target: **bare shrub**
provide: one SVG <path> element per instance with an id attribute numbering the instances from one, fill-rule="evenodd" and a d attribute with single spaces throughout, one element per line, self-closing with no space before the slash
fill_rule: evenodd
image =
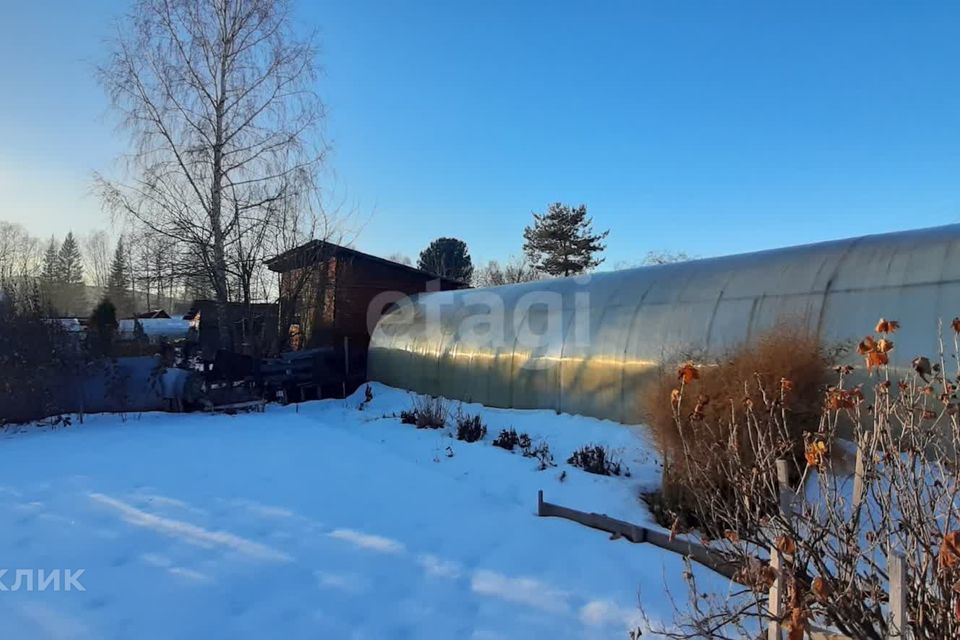
<path id="1" fill-rule="evenodd" d="M 580 468 L 587 472 L 599 475 L 616 476 L 624 475 L 629 477 L 630 473 L 614 452 L 601 445 L 586 445 L 575 451 L 570 457 L 567 462 L 573 466 Z"/>
<path id="2" fill-rule="evenodd" d="M 538 470 L 543 471 L 550 467 L 556 466 L 553 456 L 546 441 L 540 441 L 536 446 L 530 445 L 523 449 L 522 454 L 524 457 L 533 458 L 538 461 Z"/>
<path id="3" fill-rule="evenodd" d="M 691 483 L 684 507 L 701 525 L 700 534 L 715 553 L 740 567 L 735 579 L 743 588 L 710 595 L 696 584 L 693 572 L 686 572 L 689 599 L 678 618 L 678 627 L 659 630 L 666 637 L 730 638 L 755 636 L 771 619 L 767 591 L 779 575 L 782 580 L 782 623 L 796 639 L 817 628 L 832 628 L 851 638 L 882 639 L 897 631 L 907 637 L 929 640 L 960 637 L 960 457 L 960 427 L 957 391 L 960 369 L 960 319 L 956 319 L 950 373 L 942 346 L 936 357 L 917 356 L 901 377 L 889 366 L 897 323 L 883 320 L 858 348 L 873 379 L 866 386 L 851 384 L 854 367 L 836 367 L 836 382 L 821 393 L 819 420 L 803 441 L 802 457 L 797 459 L 795 442 L 786 436 L 798 433 L 790 421 L 805 414 L 793 410 L 795 385 L 779 384 L 779 391 L 766 389 L 756 377 L 744 376 L 739 380 L 765 389 L 758 404 L 730 403 L 728 417 L 704 412 L 695 417 L 669 396 L 662 401 L 673 408 L 680 447 L 671 453 L 685 463 L 684 482 Z M 903 558 L 907 629 L 894 629 L 889 614 L 890 558 Z M 697 437 L 715 430 L 731 434 L 727 441 L 712 442 L 716 463 L 700 465 Z M 783 493 L 777 475 L 778 460 L 792 469 L 792 488 Z M 851 448 L 856 458 L 853 476 L 836 451 Z M 775 549 L 783 562 L 780 570 L 767 559 Z M 852 433 L 853 442 L 844 444 L 841 434 Z M 718 532 L 720 522 L 729 528 Z"/>
<path id="4" fill-rule="evenodd" d="M 468 415 L 460 413 L 456 416 L 456 439 L 470 443 L 476 442 L 483 439 L 487 432 L 487 427 L 482 421 L 479 415 Z"/>
<path id="5" fill-rule="evenodd" d="M 402 423 L 415 425 L 419 429 L 443 429 L 446 425 L 446 420 L 449 413 L 447 403 L 443 398 L 426 396 L 416 396 L 411 409 L 401 411 L 400 418 Z"/>
<path id="6" fill-rule="evenodd" d="M 0 289 L 0 425 L 43 418 L 68 409 L 64 404 L 70 397 L 64 390 L 71 374 L 75 372 L 80 362 L 77 344 L 58 321 L 49 319 L 38 292 L 19 291 L 3 285 Z"/>
<path id="7" fill-rule="evenodd" d="M 537 469 L 541 471 L 556 465 L 548 444 L 542 440 L 535 446 L 527 433 L 518 433 L 514 428 L 502 430 L 494 440 L 493 445 L 509 451 L 520 450 L 523 457 L 536 459 L 538 463 Z"/>
<path id="8" fill-rule="evenodd" d="M 364 400 L 358 405 L 358 410 L 362 411 L 373 401 L 374 395 L 371 387 L 369 384 L 365 386 L 364 396 Z"/>
<path id="9" fill-rule="evenodd" d="M 798 462 L 803 459 L 805 431 L 816 431 L 820 418 L 823 390 L 826 386 L 831 358 L 817 337 L 795 323 L 784 323 L 752 342 L 734 349 L 716 361 L 700 367 L 684 363 L 674 376 L 662 373 L 658 381 L 642 391 L 645 417 L 664 460 L 663 484 L 654 512 L 664 514 L 660 524 L 671 526 L 676 518 L 688 526 L 701 525 L 687 507 L 692 494 L 702 490 L 699 479 L 705 476 L 709 479 L 710 489 L 726 499 L 735 500 L 738 488 L 723 483 L 728 465 L 746 459 L 746 464 L 759 441 Z M 728 527 L 730 523 L 719 523 L 720 529 Z"/>
<path id="10" fill-rule="evenodd" d="M 493 441 L 493 445 L 507 450 L 512 451 L 516 448 L 523 450 L 531 448 L 532 443 L 530 437 L 524 433 L 518 433 L 515 429 L 511 428 L 502 430 L 495 440 Z"/>

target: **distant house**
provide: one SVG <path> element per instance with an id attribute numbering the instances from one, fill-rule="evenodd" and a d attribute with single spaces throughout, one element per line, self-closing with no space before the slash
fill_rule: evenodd
<path id="1" fill-rule="evenodd" d="M 287 334 L 287 347 L 294 350 L 317 346 L 339 346 L 345 338 L 365 352 L 371 332 L 380 316 L 402 297 L 424 292 L 467 288 L 467 284 L 445 278 L 402 264 L 329 242 L 314 240 L 267 261 L 268 268 L 280 274 L 280 331 Z"/>
<path id="2" fill-rule="evenodd" d="M 135 315 L 134 318 L 139 319 L 168 319 L 172 317 L 163 309 L 157 309 L 141 313 Z"/>

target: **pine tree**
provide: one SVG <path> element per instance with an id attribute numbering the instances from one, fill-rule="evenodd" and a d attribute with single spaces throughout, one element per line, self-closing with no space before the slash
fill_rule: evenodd
<path id="1" fill-rule="evenodd" d="M 59 291 L 56 296 L 58 305 L 64 313 L 75 314 L 83 312 L 86 308 L 85 293 L 83 282 L 83 274 L 82 257 L 77 243 L 72 233 L 69 232 L 62 243 L 57 258 L 59 273 Z"/>
<path id="2" fill-rule="evenodd" d="M 107 297 L 115 304 L 117 312 L 124 315 L 130 313 L 130 297 L 128 289 L 130 278 L 126 251 L 122 237 L 119 237 L 110 269 L 107 285 Z"/>
<path id="3" fill-rule="evenodd" d="M 43 266 L 40 281 L 40 290 L 44 305 L 48 307 L 51 313 L 55 313 L 62 305 L 62 294 L 63 284 L 57 245 L 55 238 L 51 236 L 49 244 L 44 255 Z"/>
<path id="4" fill-rule="evenodd" d="M 603 262 L 603 258 L 594 257 L 606 248 L 603 242 L 610 231 L 594 234 L 592 228 L 592 219 L 587 216 L 587 209 L 585 205 L 574 208 L 558 202 L 550 205 L 546 214 L 534 214 L 534 223 L 524 229 L 524 251 L 536 270 L 555 276 L 567 276 L 579 274 L 594 268 Z"/>
<path id="5" fill-rule="evenodd" d="M 43 267 L 41 277 L 45 284 L 49 284 L 61 282 L 59 256 L 55 238 L 51 236 L 50 241 L 44 256 Z"/>
<path id="6" fill-rule="evenodd" d="M 61 277 L 63 282 L 69 285 L 83 285 L 83 272 L 82 257 L 78 245 L 71 231 L 68 233 L 60 249 L 58 256 L 58 260 Z"/>
<path id="7" fill-rule="evenodd" d="M 473 273 L 473 264 L 466 243 L 459 239 L 442 237 L 433 241 L 421 252 L 418 262 L 418 268 L 438 276 L 466 283 L 470 283 Z"/>

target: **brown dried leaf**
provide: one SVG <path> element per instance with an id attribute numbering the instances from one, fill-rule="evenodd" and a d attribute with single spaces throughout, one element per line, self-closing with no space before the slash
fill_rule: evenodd
<path id="1" fill-rule="evenodd" d="M 835 411 L 846 409 L 853 409 L 855 406 L 855 398 L 851 393 L 844 389 L 831 388 L 827 397 L 826 407 L 830 410 Z M 862 392 L 859 399 L 862 400 Z"/>
<path id="2" fill-rule="evenodd" d="M 776 570 L 770 566 L 755 559 L 750 559 L 734 573 L 733 580 L 738 583 L 749 587 L 758 593 L 766 592 L 774 583 L 776 579 Z"/>
<path id="3" fill-rule="evenodd" d="M 783 535 L 777 537 L 774 542 L 775 548 L 783 554 L 792 555 L 796 552 L 796 542 L 789 536 Z"/>
<path id="4" fill-rule="evenodd" d="M 867 354 L 867 369 L 870 371 L 875 368 L 879 368 L 888 364 L 890 360 L 886 352 L 874 351 Z"/>
<path id="5" fill-rule="evenodd" d="M 678 379 L 682 381 L 684 384 L 688 384 L 700 378 L 699 372 L 695 366 L 691 363 L 687 363 L 678 370 Z"/>
<path id="6" fill-rule="evenodd" d="M 939 562 L 941 570 L 952 570 L 960 566 L 960 531 L 953 531 L 946 534 L 941 545 L 939 555 Z"/>
<path id="7" fill-rule="evenodd" d="M 819 466 L 823 461 L 827 452 L 827 445 L 822 441 L 818 440 L 810 443 L 805 447 L 805 456 L 808 466 Z"/>
<path id="8" fill-rule="evenodd" d="M 812 591 L 817 600 L 824 602 L 830 597 L 830 588 L 827 582 L 823 578 L 818 576 L 812 582 Z"/>
<path id="9" fill-rule="evenodd" d="M 897 321 L 889 321 L 881 318 L 876 327 L 875 330 L 877 333 L 886 334 L 893 333 L 900 328 L 900 323 Z"/>

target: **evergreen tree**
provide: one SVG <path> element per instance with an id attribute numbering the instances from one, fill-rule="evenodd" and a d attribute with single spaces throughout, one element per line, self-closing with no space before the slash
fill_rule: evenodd
<path id="1" fill-rule="evenodd" d="M 418 268 L 435 275 L 465 283 L 470 283 L 473 273 L 473 264 L 466 243 L 459 239 L 442 237 L 433 241 L 421 252 L 418 262 Z"/>
<path id="2" fill-rule="evenodd" d="M 51 236 L 50 241 L 44 255 L 43 264 L 40 281 L 40 289 L 44 305 L 48 307 L 51 313 L 56 313 L 62 304 L 62 276 L 60 268 L 59 254 L 55 238 Z"/>
<path id="3" fill-rule="evenodd" d="M 83 270 L 82 257 L 78 245 L 71 231 L 68 233 L 60 249 L 58 256 L 58 261 L 62 282 L 69 285 L 83 285 Z"/>
<path id="4" fill-rule="evenodd" d="M 55 238 L 52 235 L 44 256 L 41 278 L 45 284 L 49 284 L 56 283 L 61 281 L 59 256 Z"/>
<path id="5" fill-rule="evenodd" d="M 59 278 L 55 297 L 58 306 L 62 312 L 70 315 L 82 313 L 86 310 L 85 292 L 83 282 L 83 271 L 82 258 L 78 243 L 70 231 L 61 246 L 57 258 L 59 273 Z"/>
<path id="6" fill-rule="evenodd" d="M 118 326 L 116 315 L 116 308 L 108 298 L 104 298 L 96 307 L 88 321 L 87 338 L 87 347 L 91 354 L 96 357 L 110 356 Z"/>
<path id="7" fill-rule="evenodd" d="M 555 276 L 567 276 L 579 274 L 594 268 L 603 262 L 603 258 L 594 257 L 606 248 L 603 242 L 610 231 L 594 234 L 592 228 L 592 219 L 587 216 L 587 209 L 585 205 L 574 208 L 558 202 L 550 205 L 546 214 L 534 214 L 534 223 L 524 229 L 524 251 L 536 270 Z"/>
<path id="8" fill-rule="evenodd" d="M 130 295 L 128 289 L 130 277 L 126 251 L 122 236 L 118 240 L 111 265 L 107 283 L 107 296 L 115 303 L 117 312 L 123 315 L 130 313 Z"/>

